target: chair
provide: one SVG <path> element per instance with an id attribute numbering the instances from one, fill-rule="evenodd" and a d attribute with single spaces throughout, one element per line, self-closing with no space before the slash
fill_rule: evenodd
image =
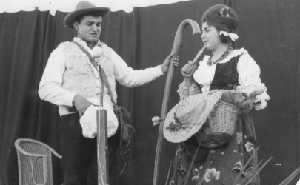
<path id="1" fill-rule="evenodd" d="M 59 158 L 63 157 L 57 153 L 54 149 L 43 143 L 33 139 L 25 138 L 18 138 L 15 142 L 16 152 L 17 150 L 18 161 L 19 181 L 19 185 L 53 185 L 52 159 L 52 153 Z"/>

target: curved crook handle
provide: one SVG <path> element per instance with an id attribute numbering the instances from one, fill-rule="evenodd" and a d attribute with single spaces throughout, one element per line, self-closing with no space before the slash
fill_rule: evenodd
<path id="1" fill-rule="evenodd" d="M 158 168 L 160 160 L 161 151 L 163 139 L 163 122 L 166 116 L 167 112 L 167 106 L 169 99 L 171 85 L 173 78 L 174 69 L 174 65 L 173 62 L 170 62 L 169 68 L 167 73 L 167 77 L 164 89 L 163 102 L 162 102 L 160 122 L 159 128 L 159 132 L 156 147 L 156 152 L 154 169 L 153 178 L 153 185 L 157 185 L 158 181 L 158 177 L 159 173 L 158 172 Z M 183 31 L 189 24 L 192 28 L 193 34 L 201 33 L 199 24 L 195 21 L 191 19 L 184 19 L 179 25 L 176 31 L 175 37 L 173 42 L 173 46 L 170 54 L 171 60 L 170 58 L 171 61 L 173 57 L 177 56 L 179 50 L 182 44 Z"/>
<path id="2" fill-rule="evenodd" d="M 191 26 L 193 35 L 197 34 L 198 33 L 200 34 L 201 32 L 199 24 L 194 20 L 190 19 L 183 19 L 185 20 L 181 21 L 176 31 L 175 37 L 173 42 L 173 46 L 172 49 L 170 53 L 171 59 L 170 59 L 171 61 L 173 57 L 177 56 L 180 48 L 181 48 L 182 44 L 183 32 L 185 28 L 189 25 Z M 169 98 L 170 93 L 170 89 L 173 78 L 174 69 L 174 65 L 173 62 L 171 62 L 167 73 L 167 77 L 165 86 L 164 90 L 164 94 L 163 99 L 161 110 L 161 120 L 164 120 L 167 113 L 167 106 Z M 193 60 L 194 63 L 202 53 L 204 49 L 204 46 L 198 53 L 194 59 Z"/>
<path id="3" fill-rule="evenodd" d="M 178 52 L 182 44 L 183 30 L 189 25 L 191 26 L 193 35 L 197 34 L 201 34 L 200 26 L 199 25 L 195 20 L 189 19 L 184 19 L 179 25 L 176 31 L 175 37 L 173 42 L 173 46 L 170 55 L 172 56 L 177 55 Z"/>

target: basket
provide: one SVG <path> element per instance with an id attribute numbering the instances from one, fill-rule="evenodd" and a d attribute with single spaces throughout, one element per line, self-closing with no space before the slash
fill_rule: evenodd
<path id="1" fill-rule="evenodd" d="M 15 141 L 15 145 L 17 153 L 18 158 L 19 180 L 19 185 L 53 185 L 52 158 L 52 154 L 60 158 L 61 156 L 55 150 L 43 143 L 32 139 L 26 138 L 20 138 Z"/>
<path id="2" fill-rule="evenodd" d="M 236 105 L 220 100 L 216 105 L 215 109 L 212 111 L 208 119 L 209 129 L 210 132 L 215 133 L 223 133 L 231 135 L 233 135 L 236 129 L 236 123 L 238 119 L 239 111 L 238 107 Z"/>

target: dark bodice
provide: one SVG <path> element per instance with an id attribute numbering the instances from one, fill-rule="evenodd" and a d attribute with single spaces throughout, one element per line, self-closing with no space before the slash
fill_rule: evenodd
<path id="1" fill-rule="evenodd" d="M 210 86 L 211 91 L 212 90 L 217 89 L 221 89 L 230 90 L 235 89 L 236 86 L 239 85 L 239 77 L 237 69 L 237 65 L 240 56 L 238 56 L 231 58 L 229 62 L 224 63 L 220 63 L 216 65 L 216 71 L 212 82 Z"/>

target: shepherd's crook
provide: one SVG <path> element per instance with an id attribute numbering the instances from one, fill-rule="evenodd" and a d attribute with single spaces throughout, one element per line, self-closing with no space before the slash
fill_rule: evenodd
<path id="1" fill-rule="evenodd" d="M 170 62 L 170 65 L 167 74 L 166 85 L 165 83 L 163 99 L 161 110 L 160 122 L 159 129 L 159 133 L 156 146 L 156 152 L 154 169 L 153 180 L 153 185 L 157 185 L 158 177 L 159 173 L 158 172 L 158 167 L 160 160 L 160 156 L 163 139 L 163 120 L 165 119 L 167 112 L 167 106 L 169 98 L 170 92 L 170 87 L 172 82 L 174 70 L 174 66 L 173 62 Z M 179 25 L 177 29 L 173 43 L 173 47 L 170 53 L 171 61 L 173 57 L 177 56 L 180 48 L 182 44 L 183 31 L 186 26 L 189 25 L 192 27 L 193 34 L 201 33 L 199 25 L 197 22 L 191 19 L 184 19 Z"/>

